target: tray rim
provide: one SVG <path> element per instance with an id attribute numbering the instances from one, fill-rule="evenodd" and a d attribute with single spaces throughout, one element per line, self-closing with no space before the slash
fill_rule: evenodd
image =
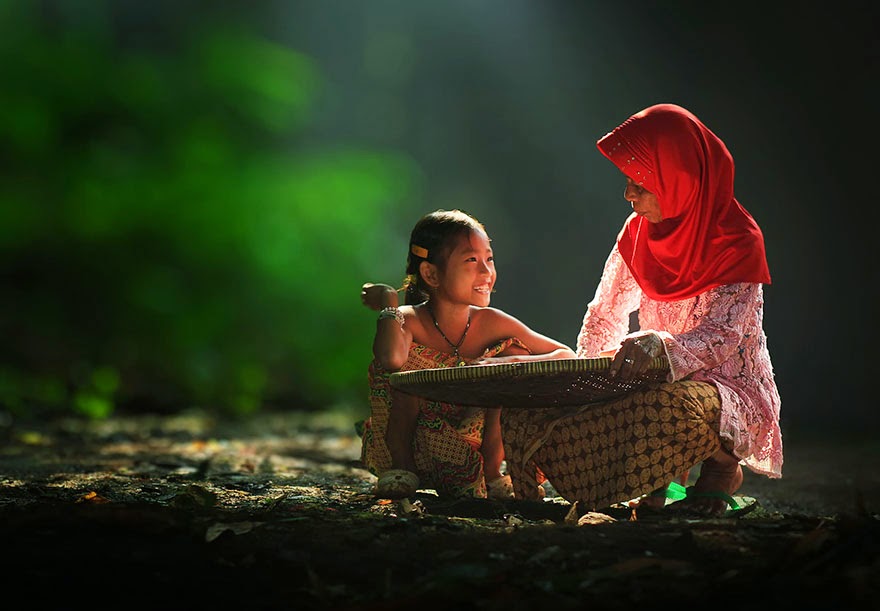
<path id="1" fill-rule="evenodd" d="M 517 377 L 525 378 L 539 376 L 567 375 L 608 371 L 613 357 L 582 357 L 578 358 L 534 360 L 507 363 L 496 363 L 481 365 L 466 365 L 458 367 L 444 367 L 393 372 L 390 376 L 390 386 L 399 389 L 426 384 L 446 383 L 451 384 L 476 382 L 487 379 L 502 380 Z M 666 356 L 662 355 L 654 358 L 649 365 L 648 370 L 669 370 L 669 365 Z"/>

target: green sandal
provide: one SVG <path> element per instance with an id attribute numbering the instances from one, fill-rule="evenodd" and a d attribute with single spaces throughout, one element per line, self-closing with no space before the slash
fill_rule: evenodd
<path id="1" fill-rule="evenodd" d="M 643 497 L 634 506 L 640 509 L 651 512 L 658 512 L 663 511 L 664 507 L 675 501 L 686 498 L 686 494 L 684 486 L 674 481 L 663 488 L 659 488 L 649 493 Z M 662 505 L 657 501 L 652 501 L 655 499 L 663 499 Z M 645 499 L 652 499 L 650 502 Z M 630 504 L 631 508 L 634 505 Z"/>
<path id="2" fill-rule="evenodd" d="M 677 482 L 674 481 L 669 483 L 667 487 L 658 489 L 652 492 L 647 496 L 654 497 L 661 497 L 667 499 L 667 501 L 675 501 L 685 499 L 687 496 L 687 489 Z"/>
<path id="3" fill-rule="evenodd" d="M 701 517 L 721 517 L 725 518 L 736 517 L 743 515 L 755 509 L 758 505 L 757 500 L 753 497 L 739 495 L 735 496 L 719 491 L 697 491 L 692 486 L 685 489 L 685 498 L 679 503 L 675 504 L 680 506 L 673 509 L 677 510 L 680 509 L 684 512 Z M 722 499 L 727 503 L 728 509 L 718 516 L 708 516 L 701 512 L 695 511 L 687 506 L 689 500 L 701 498 Z"/>
<path id="4" fill-rule="evenodd" d="M 681 500 L 687 497 L 687 489 L 682 485 L 677 482 L 673 481 L 667 487 L 665 491 L 665 498 L 673 500 Z"/>

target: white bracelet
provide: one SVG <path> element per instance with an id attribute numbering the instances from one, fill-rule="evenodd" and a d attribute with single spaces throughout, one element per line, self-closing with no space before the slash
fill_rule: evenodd
<path id="1" fill-rule="evenodd" d="M 649 333 L 635 339 L 633 343 L 638 346 L 650 357 L 654 358 L 663 353 L 663 340 L 653 333 Z"/>
<path id="2" fill-rule="evenodd" d="M 380 311 L 378 318 L 380 320 L 387 318 L 394 318 L 398 323 L 402 329 L 404 325 L 405 319 L 403 313 L 396 307 L 386 307 Z"/>

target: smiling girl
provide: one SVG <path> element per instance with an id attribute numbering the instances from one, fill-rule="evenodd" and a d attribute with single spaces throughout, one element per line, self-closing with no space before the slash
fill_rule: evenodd
<path id="1" fill-rule="evenodd" d="M 405 305 L 398 307 L 398 290 L 386 284 L 364 283 L 361 294 L 363 304 L 380 312 L 373 344 L 374 359 L 369 368 L 371 415 L 365 422 L 361 460 L 378 478 L 376 493 L 380 498 L 400 498 L 412 495 L 422 486 L 450 496 L 501 499 L 513 495 L 509 476 L 502 476 L 503 447 L 501 438 L 500 409 L 459 406 L 403 393 L 391 388 L 389 378 L 394 371 L 469 365 L 493 356 L 520 355 L 524 359 L 574 358 L 575 354 L 568 346 L 534 331 L 513 316 L 489 306 L 497 275 L 491 241 L 483 225 L 465 212 L 438 210 L 422 217 L 411 232 L 404 285 Z"/>

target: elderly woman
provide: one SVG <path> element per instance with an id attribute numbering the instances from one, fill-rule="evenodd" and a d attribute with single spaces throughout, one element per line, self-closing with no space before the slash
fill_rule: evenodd
<path id="1" fill-rule="evenodd" d="M 663 493 L 672 482 L 685 481 L 691 468 L 701 464 L 699 476 L 684 500 L 668 505 L 716 517 L 738 507 L 733 497 L 743 482 L 742 466 L 773 479 L 781 476 L 783 457 L 779 420 L 780 401 L 763 327 L 763 285 L 770 283 L 762 232 L 753 218 L 734 197 L 734 160 L 723 142 L 692 113 L 673 104 L 659 104 L 638 112 L 597 142 L 598 149 L 625 175 L 624 199 L 633 207 L 609 255 L 593 300 L 589 303 L 578 338 L 578 357 L 613 355 L 610 374 L 627 380 L 645 371 L 656 356 L 665 354 L 669 363 L 668 379 L 598 405 L 532 410 L 503 410 L 502 421 L 505 455 L 517 497 L 535 498 L 535 483 L 547 478 L 561 496 L 595 510 L 652 493 L 641 502 L 656 507 L 664 505 Z M 638 331 L 630 331 L 630 314 L 638 311 Z"/>

